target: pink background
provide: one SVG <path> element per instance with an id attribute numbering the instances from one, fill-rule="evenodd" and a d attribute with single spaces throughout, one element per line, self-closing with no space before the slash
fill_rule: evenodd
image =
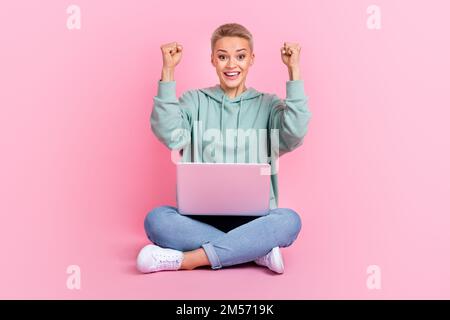
<path id="1" fill-rule="evenodd" d="M 239 299 L 341 299 L 450 298 L 450 188 L 449 69 L 450 46 L 448 39 L 450 5 L 448 1 L 376 0 L 381 9 L 382 30 L 368 30 L 366 9 L 373 1 L 301 1 L 265 2 L 248 0 L 219 2 L 203 1 L 73 1 L 81 7 L 81 30 L 66 29 L 68 1 L 8 1 L 0 3 L 0 143 L 1 149 L 0 298 L 46 298 Z M 142 275 L 135 270 L 135 258 L 140 248 L 147 243 L 142 224 L 146 213 L 155 206 L 175 203 L 175 169 L 170 160 L 170 153 L 151 132 L 149 119 L 161 69 L 160 44 L 178 40 L 186 50 L 176 74 L 178 92 L 217 84 L 215 71 L 209 62 L 210 34 L 221 23 L 240 22 L 254 34 L 256 59 L 246 85 L 284 97 L 287 72 L 278 53 L 284 41 L 301 42 L 303 75 L 313 117 L 304 146 L 280 159 L 280 206 L 296 209 L 303 218 L 303 229 L 296 244 L 284 250 L 286 273 L 277 277 L 264 268 L 249 266 L 212 271 L 172 272 Z M 66 288 L 66 267 L 73 264 L 81 267 L 81 291 Z M 368 290 L 366 267 L 377 264 L 381 269 L 381 290 Z"/>

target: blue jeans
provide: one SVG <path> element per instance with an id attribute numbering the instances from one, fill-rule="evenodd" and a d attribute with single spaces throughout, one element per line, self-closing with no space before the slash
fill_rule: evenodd
<path id="1" fill-rule="evenodd" d="M 149 212 L 145 219 L 144 225 L 147 236 L 155 244 L 162 247 L 178 250 L 183 252 L 203 248 L 213 269 L 249 262 L 265 255 L 275 247 L 286 247 L 291 245 L 297 237 L 301 228 L 301 220 L 299 216 L 294 210 L 286 208 L 278 208 L 270 210 L 269 214 L 260 217 L 240 216 L 191 216 L 181 215 L 176 207 L 170 206 L 159 206 Z"/>

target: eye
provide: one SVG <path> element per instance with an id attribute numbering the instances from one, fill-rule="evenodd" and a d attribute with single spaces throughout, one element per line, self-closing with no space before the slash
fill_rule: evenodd
<path id="1" fill-rule="evenodd" d="M 245 59 L 246 55 L 240 55 L 239 54 L 238 59 L 241 60 Z"/>
<path id="2" fill-rule="evenodd" d="M 219 60 L 224 60 L 226 57 L 224 55 L 220 55 L 218 56 Z"/>

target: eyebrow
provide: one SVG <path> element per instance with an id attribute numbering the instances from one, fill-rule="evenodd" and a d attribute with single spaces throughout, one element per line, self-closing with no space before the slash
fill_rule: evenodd
<path id="1" fill-rule="evenodd" d="M 223 49 L 219 49 L 216 51 L 221 51 L 227 53 L 227 51 Z M 247 49 L 243 48 L 241 49 L 236 50 L 236 52 L 242 51 Z"/>

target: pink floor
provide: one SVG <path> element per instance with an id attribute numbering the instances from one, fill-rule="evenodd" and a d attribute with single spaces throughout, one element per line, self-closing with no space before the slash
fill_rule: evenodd
<path id="1" fill-rule="evenodd" d="M 210 1 L 155 1 L 75 0 L 81 11 L 81 30 L 67 29 L 69 2 L 54 0 L 37 1 L 7 0 L 0 5 L 0 210 L 0 298 L 123 299 L 226 299 L 311 299 L 450 298 L 450 157 L 449 102 L 450 82 L 449 1 L 376 0 L 381 12 L 381 29 L 367 28 L 369 1 L 288 0 L 279 5 L 269 1 L 226 1 L 226 5 Z M 214 271 L 169 272 L 147 275 L 137 274 L 134 264 L 139 249 L 147 243 L 143 228 L 144 215 L 155 206 L 175 203 L 175 170 L 168 151 L 152 133 L 149 120 L 161 70 L 160 45 L 170 41 L 182 42 L 185 52 L 176 73 L 177 93 L 217 84 L 217 76 L 210 63 L 210 35 L 218 25 L 232 20 L 242 23 L 254 33 L 256 58 L 247 80 L 249 86 L 284 97 L 288 74 L 278 52 L 284 41 L 301 43 L 301 66 L 312 119 L 303 146 L 279 160 L 280 206 L 294 209 L 302 216 L 303 226 L 299 239 L 292 247 L 283 250 L 287 270 L 281 277 L 254 265 Z M 68 265 L 80 266 L 81 290 L 70 290 L 66 285 Z M 369 266 L 378 266 L 381 288 L 373 289 L 367 286 Z"/>

